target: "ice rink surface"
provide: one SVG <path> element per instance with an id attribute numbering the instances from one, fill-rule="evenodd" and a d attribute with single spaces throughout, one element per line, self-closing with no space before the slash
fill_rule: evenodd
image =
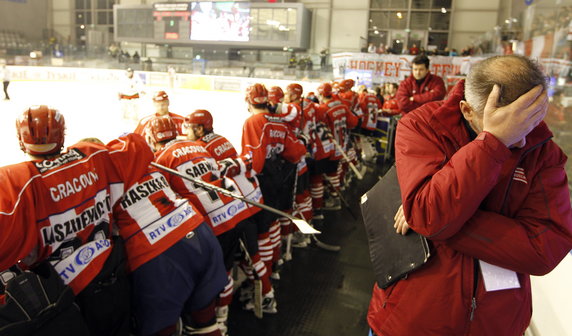
<path id="1" fill-rule="evenodd" d="M 66 136 L 65 147 L 69 146 L 86 137 L 96 137 L 106 143 L 123 133 L 133 131 L 137 122 L 123 119 L 123 114 L 117 94 L 120 83 L 114 84 L 79 82 L 19 81 L 14 81 L 9 86 L 10 101 L 0 100 L 0 138 L 3 144 L 3 152 L 0 158 L 0 166 L 16 163 L 27 160 L 26 156 L 20 151 L 15 128 L 15 120 L 22 111 L 32 105 L 48 105 L 59 110 L 64 115 L 66 122 Z M 152 95 L 159 90 L 165 90 L 170 96 L 170 111 L 185 116 L 197 109 L 206 109 L 213 115 L 215 132 L 228 138 L 240 153 L 242 126 L 249 114 L 244 99 L 244 93 L 182 89 L 169 90 L 168 88 L 148 87 L 139 102 L 139 116 L 143 117 L 153 113 Z"/>

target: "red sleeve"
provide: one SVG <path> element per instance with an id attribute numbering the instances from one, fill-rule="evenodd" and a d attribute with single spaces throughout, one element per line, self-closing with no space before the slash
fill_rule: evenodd
<path id="1" fill-rule="evenodd" d="M 292 163 L 298 163 L 301 159 L 301 158 L 305 156 L 306 152 L 306 148 L 303 143 L 303 142 L 296 138 L 292 132 L 288 128 L 284 146 L 284 150 L 282 154 L 283 158 Z"/>
<path id="2" fill-rule="evenodd" d="M 324 105 L 320 105 L 316 104 L 316 121 L 326 123 L 326 117 L 327 107 Z"/>
<path id="3" fill-rule="evenodd" d="M 441 100 L 446 96 L 446 91 L 444 83 L 441 77 L 433 75 L 432 76 L 428 85 L 429 90 L 423 93 L 418 94 L 414 95 L 414 100 L 418 105 L 422 105 L 428 102 Z"/>
<path id="4" fill-rule="evenodd" d="M 447 245 L 456 250 L 482 260 L 517 272 L 535 275 L 544 275 L 553 270 L 572 248 L 572 212 L 570 206 L 570 197 L 566 173 L 564 167 L 566 158 L 552 141 L 549 146 L 558 163 L 543 169 L 534 177 L 530 191 L 514 218 L 510 218 L 491 211 L 478 210 L 467 222 L 459 233 L 447 241 Z M 555 161 L 545 157 L 545 161 Z"/>
<path id="5" fill-rule="evenodd" d="M 252 167 L 258 174 L 262 171 L 266 157 L 265 149 L 262 145 L 262 140 L 263 124 L 261 125 L 255 118 L 255 116 L 252 116 L 246 120 L 243 126 L 242 141 L 242 149 L 241 158 L 250 155 L 252 159 Z"/>
<path id="6" fill-rule="evenodd" d="M 39 230 L 36 226 L 36 222 L 31 214 L 36 214 L 34 194 L 32 187 L 33 183 L 26 183 L 23 189 L 21 185 L 32 178 L 27 162 L 22 164 L 13 165 L 0 168 L 0 178 L 3 182 L 3 190 L 0 194 L 0 272 L 10 267 L 26 257 L 35 247 L 39 246 Z"/>
<path id="7" fill-rule="evenodd" d="M 354 128 L 358 125 L 359 121 L 359 118 L 353 113 L 346 108 L 346 117 L 347 129 L 350 130 Z"/>
<path id="8" fill-rule="evenodd" d="M 143 175 L 147 173 L 149 164 L 154 159 L 154 155 L 151 149 L 142 136 L 132 133 L 114 140 L 107 144 L 111 159 L 122 181 L 124 181 L 126 189 L 139 180 Z"/>
<path id="9" fill-rule="evenodd" d="M 411 89 L 412 83 L 411 78 L 413 78 L 412 75 L 400 83 L 398 90 L 396 94 L 396 99 L 400 110 L 405 112 L 409 112 L 420 106 L 415 102 L 410 100 L 412 88 Z"/>
<path id="10" fill-rule="evenodd" d="M 415 118 L 405 118 L 401 120 L 397 129 L 396 145 L 396 165 L 401 191 L 404 213 L 408 223 L 413 230 L 431 239 L 447 239 L 457 233 L 465 222 L 474 214 L 483 200 L 497 183 L 503 163 L 510 157 L 511 153 L 509 149 L 491 134 L 486 133 L 475 140 L 460 148 L 448 161 L 439 139 L 424 121 L 418 122 Z"/>

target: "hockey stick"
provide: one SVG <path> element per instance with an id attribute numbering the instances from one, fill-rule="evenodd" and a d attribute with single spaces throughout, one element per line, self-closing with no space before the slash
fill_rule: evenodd
<path id="1" fill-rule="evenodd" d="M 262 297 L 262 282 L 258 275 L 257 271 L 255 269 L 250 255 L 242 239 L 239 239 L 240 247 L 244 253 L 247 261 L 252 269 L 252 274 L 254 278 L 254 293 L 253 297 L 254 303 L 254 314 L 257 318 L 261 319 L 263 317 L 262 302 L 263 298 Z"/>
<path id="2" fill-rule="evenodd" d="M 202 188 L 209 190 L 213 190 L 222 194 L 239 200 L 252 205 L 263 209 L 289 219 L 295 224 L 302 233 L 307 234 L 317 234 L 321 231 L 316 230 L 305 221 L 287 213 L 258 202 L 249 199 L 243 196 L 235 194 L 223 188 L 211 184 L 199 179 L 183 174 L 178 171 L 151 161 L 151 165 L 155 167 L 168 172 L 186 180 L 192 182 Z"/>
<path id="3" fill-rule="evenodd" d="M 323 178 L 327 183 L 329 187 L 333 189 L 339 196 L 341 201 L 344 205 L 344 206 L 348 211 L 350 214 L 354 219 L 355 220 L 357 220 L 357 217 L 353 211 L 352 211 L 350 206 L 346 199 L 343 197 L 340 189 L 335 187 L 326 175 L 324 175 Z"/>
<path id="4" fill-rule="evenodd" d="M 334 137 L 331 137 L 331 139 L 338 151 L 340 151 L 345 160 L 347 161 L 350 167 L 355 174 L 358 179 L 361 180 L 363 179 L 363 176 L 358 170 L 348 157 L 344 150 L 343 149 L 335 139 Z"/>
<path id="5" fill-rule="evenodd" d="M 313 241 L 315 242 L 316 246 L 322 249 L 333 252 L 338 252 L 341 250 L 341 246 L 337 245 L 333 245 L 325 243 L 319 240 L 315 235 L 311 235 Z"/>

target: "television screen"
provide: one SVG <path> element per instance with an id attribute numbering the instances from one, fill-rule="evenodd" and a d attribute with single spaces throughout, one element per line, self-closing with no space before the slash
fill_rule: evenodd
<path id="1" fill-rule="evenodd" d="M 249 41 L 250 19 L 250 9 L 249 4 L 245 3 L 227 2 L 192 2 L 191 11 L 191 32 L 190 36 L 191 40 L 216 41 Z"/>

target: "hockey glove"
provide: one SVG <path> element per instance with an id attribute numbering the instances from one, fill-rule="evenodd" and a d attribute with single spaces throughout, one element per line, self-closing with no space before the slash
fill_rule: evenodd
<path id="1" fill-rule="evenodd" d="M 239 163 L 236 159 L 228 158 L 220 161 L 218 161 L 219 168 L 221 175 L 221 177 L 232 177 L 237 175 L 241 172 L 241 168 Z"/>

